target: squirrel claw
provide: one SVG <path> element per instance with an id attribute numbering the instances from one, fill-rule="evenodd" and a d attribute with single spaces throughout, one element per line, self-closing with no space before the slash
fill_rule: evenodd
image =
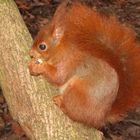
<path id="1" fill-rule="evenodd" d="M 57 95 L 53 97 L 53 100 L 56 105 L 60 108 L 62 105 L 63 96 L 61 95 Z"/>

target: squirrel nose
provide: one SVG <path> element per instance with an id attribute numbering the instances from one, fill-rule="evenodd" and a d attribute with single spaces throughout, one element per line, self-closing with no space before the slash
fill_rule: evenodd
<path id="1" fill-rule="evenodd" d="M 29 54 L 31 58 L 34 58 L 39 56 L 39 53 L 38 52 L 34 50 L 30 50 Z"/>
<path id="2" fill-rule="evenodd" d="M 29 54 L 31 58 L 35 57 L 34 51 L 32 50 L 30 50 Z"/>
<path id="3" fill-rule="evenodd" d="M 29 54 L 31 58 L 33 58 L 34 54 L 32 50 L 30 50 Z"/>

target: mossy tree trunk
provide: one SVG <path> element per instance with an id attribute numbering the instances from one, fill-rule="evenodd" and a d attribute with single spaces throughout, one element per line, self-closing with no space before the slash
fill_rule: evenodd
<path id="1" fill-rule="evenodd" d="M 101 133 L 95 130 L 73 122 L 66 117 L 52 102 L 52 96 L 57 93 L 57 89 L 56 89 L 44 81 L 42 77 L 34 77 L 30 76 L 28 69 L 28 63 L 30 60 L 28 53 L 30 48 L 32 44 L 32 39 L 23 21 L 13 0 L 0 0 L 0 84 L 7 102 L 11 114 L 14 119 L 19 122 L 21 126 L 29 137 L 33 140 L 101 140 Z"/>

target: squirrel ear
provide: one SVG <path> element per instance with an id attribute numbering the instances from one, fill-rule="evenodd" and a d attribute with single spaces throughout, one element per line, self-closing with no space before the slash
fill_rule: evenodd
<path id="1" fill-rule="evenodd" d="M 53 32 L 52 36 L 53 40 L 53 45 L 58 45 L 60 42 L 62 38 L 64 33 L 64 29 L 61 27 L 56 27 Z"/>
<path id="2" fill-rule="evenodd" d="M 64 27 L 65 25 L 64 20 L 67 8 L 67 3 L 68 3 L 67 1 L 63 1 L 62 4 L 60 4 L 55 12 L 55 13 L 52 20 L 52 28 L 53 26 L 52 31 L 52 36 L 54 40 L 55 43 L 53 44 L 57 45 L 59 43 L 63 36 L 64 32 Z"/>

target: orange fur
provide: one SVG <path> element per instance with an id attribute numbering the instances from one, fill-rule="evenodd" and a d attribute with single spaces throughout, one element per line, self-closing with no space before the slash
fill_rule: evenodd
<path id="1" fill-rule="evenodd" d="M 49 26 L 44 28 L 38 35 L 32 47 L 31 54 L 34 57 L 46 58 L 40 71 L 44 70 L 43 75 L 51 82 L 58 85 L 63 94 L 54 98 L 55 103 L 72 119 L 98 128 L 103 126 L 106 122 L 115 122 L 121 119 L 124 113 L 128 111 L 137 105 L 140 99 L 140 44 L 136 40 L 135 33 L 129 28 L 119 23 L 115 17 L 106 17 L 98 12 L 80 4 L 76 3 L 71 6 L 66 7 L 66 3 L 63 3 L 58 9 L 52 21 Z M 45 42 L 48 47 L 48 51 L 42 51 L 38 50 L 38 46 L 41 42 Z M 30 69 L 31 73 L 39 72 L 35 68 L 33 72 L 33 67 L 41 67 L 35 65 L 36 59 L 33 59 L 30 65 Z M 56 69 L 55 70 L 52 75 L 52 69 Z"/>

